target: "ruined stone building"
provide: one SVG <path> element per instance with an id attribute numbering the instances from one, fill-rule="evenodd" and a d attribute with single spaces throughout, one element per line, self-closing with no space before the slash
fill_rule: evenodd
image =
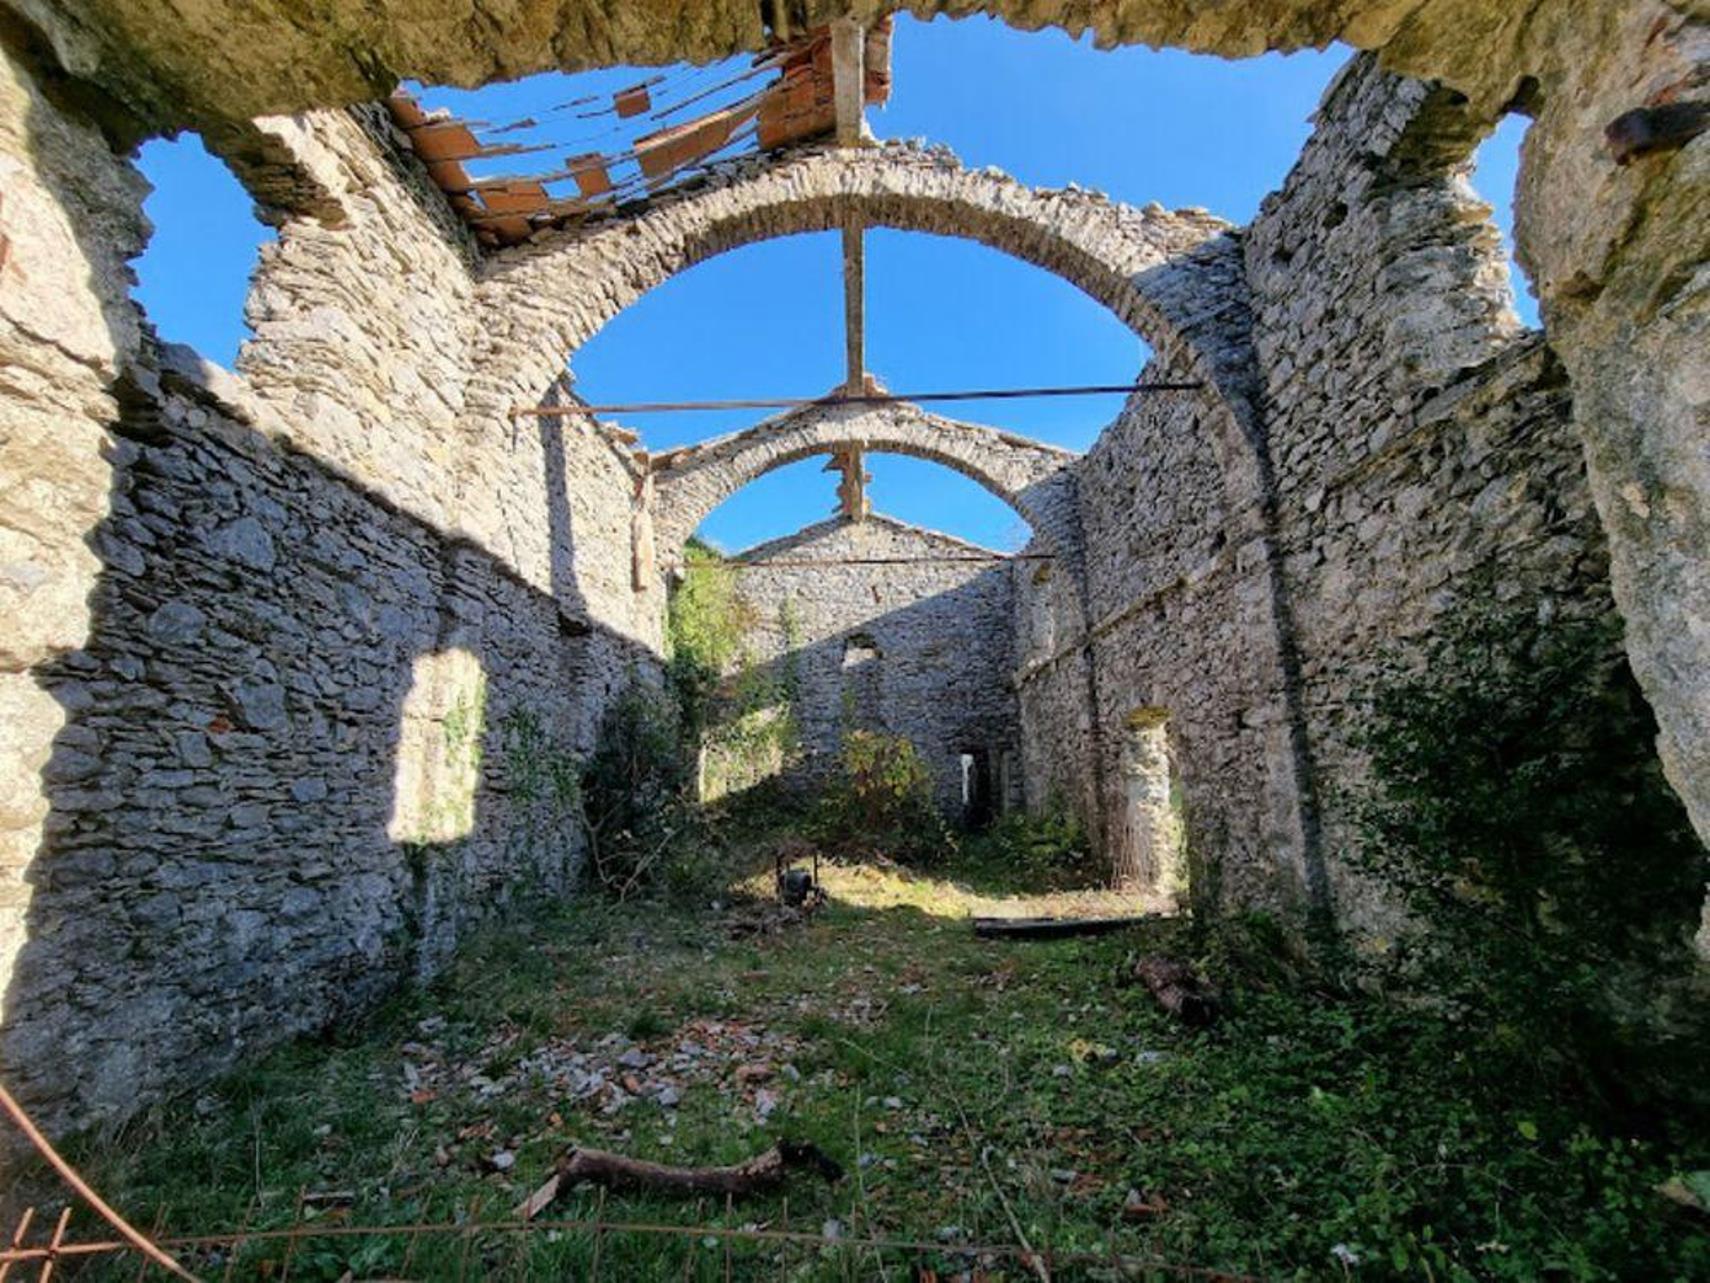
<path id="1" fill-rule="evenodd" d="M 106 1122 L 370 1003 L 406 976 L 433 974 L 469 927 L 537 889 L 570 890 L 581 844 L 507 768 L 506 743 L 520 729 L 583 752 L 614 695 L 661 672 L 666 602 L 692 532 L 719 501 L 785 462 L 895 451 L 954 468 L 1013 506 L 1032 532 L 1023 556 L 1003 558 L 848 507 L 844 515 L 748 553 L 743 573 L 764 655 L 797 666 L 805 739 L 832 753 L 843 706 L 918 741 L 952 812 L 977 786 L 991 806 L 1072 807 L 1114 864 L 1163 880 L 1146 826 L 1160 796 L 1183 797 L 1196 910 L 1265 905 L 1358 927 L 1375 899 L 1349 870 L 1342 785 L 1359 771 L 1350 704 L 1380 653 L 1428 639 L 1459 585 L 1481 576 L 1573 611 L 1620 610 L 1632 666 L 1657 715 L 1661 761 L 1702 837 L 1710 837 L 1710 434 L 1706 427 L 1709 26 L 1693 0 L 1280 0 L 945 6 L 1231 56 L 1342 40 L 1354 48 L 1292 173 L 1245 228 L 1198 209 L 1129 208 L 1083 190 L 1033 190 L 934 148 L 822 135 L 734 161 L 599 218 L 530 221 L 500 237 L 445 191 L 386 98 L 401 78 L 470 85 L 542 69 L 716 58 L 877 10 L 868 0 L 627 5 L 240 4 L 227 0 L 6 0 L 0 234 L 0 1076 L 54 1130 Z M 871 226 L 966 237 L 1058 275 L 1106 307 L 1155 353 L 1138 380 L 1185 390 L 1135 396 L 1084 456 L 880 397 L 811 402 L 734 436 L 655 456 L 574 406 L 562 374 L 579 347 L 647 289 L 715 254 L 790 233 Z M 157 340 L 130 295 L 129 262 L 145 244 L 138 141 L 198 129 L 277 226 L 246 305 L 254 336 L 231 373 Z M 1530 115 L 1519 198 L 1518 249 L 1546 317 L 1542 333 L 1516 320 L 1497 232 L 1464 178 L 1472 147 L 1508 112 Z"/>

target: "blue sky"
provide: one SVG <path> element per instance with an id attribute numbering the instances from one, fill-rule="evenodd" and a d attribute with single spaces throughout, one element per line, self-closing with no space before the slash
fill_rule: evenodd
<path id="1" fill-rule="evenodd" d="M 1310 130 L 1308 119 L 1346 50 L 1232 61 L 1138 48 L 1101 52 L 1057 32 L 1021 33 L 984 18 L 925 22 L 897 19 L 892 101 L 869 115 L 878 136 L 947 143 L 969 167 L 995 165 L 1034 185 L 1090 187 L 1127 202 L 1200 207 L 1243 224 L 1283 178 Z M 650 292 L 589 341 L 571 365 L 580 392 L 595 402 L 819 395 L 842 379 L 840 251 L 834 233 L 753 245 L 701 264 Z M 878 230 L 868 233 L 868 357 L 871 370 L 894 391 L 1126 381 L 1146 357 L 1142 343 L 1092 300 L 1053 276 L 967 241 Z M 141 166 L 157 188 L 146 207 L 158 230 L 138 267 L 138 295 L 162 334 L 229 365 L 244 335 L 242 303 L 259 242 L 272 234 L 255 222 L 247 199 L 223 167 L 189 138 L 145 145 Z M 1013 512 L 970 480 L 931 464 L 884 454 L 870 459 L 873 504 L 879 511 L 1001 548 L 1019 547 L 1026 533 Z M 740 548 L 825 517 L 834 504 L 833 481 L 815 459 L 764 476 L 711 515 L 703 532 L 724 547 Z M 629 84 L 650 73 L 618 69 L 585 77 L 540 76 L 475 92 L 428 90 L 426 102 L 492 121 L 538 115 L 565 99 Z M 1120 397 L 939 406 L 942 411 L 1083 450 L 1118 410 Z M 1475 181 L 1507 236 L 1519 138 L 1526 122 L 1515 118 L 1481 149 Z M 649 446 L 662 448 L 746 427 L 761 415 L 746 413 L 627 416 Z M 1521 313 L 1535 325 L 1535 311 L 1520 287 Z"/>

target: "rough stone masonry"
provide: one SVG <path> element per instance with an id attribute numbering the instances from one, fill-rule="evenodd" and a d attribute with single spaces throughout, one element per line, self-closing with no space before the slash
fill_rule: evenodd
<path id="1" fill-rule="evenodd" d="M 523 1 L 504 23 L 335 5 L 292 16 L 215 1 L 6 0 L 0 119 L 0 1074 L 53 1132 L 110 1123 L 437 969 L 467 927 L 537 891 L 572 894 L 580 844 L 528 780 L 528 754 L 585 752 L 606 703 L 628 682 L 659 679 L 667 587 L 683 538 L 721 497 L 789 459 L 842 447 L 901 450 L 958 468 L 1012 504 L 1034 532 L 1023 561 L 893 576 L 779 568 L 790 556 L 878 545 L 915 558 L 956 544 L 879 520 L 823 526 L 751 553 L 752 592 L 819 603 L 814 629 L 760 638 L 773 660 L 798 663 L 818 745 L 832 743 L 831 699 L 917 740 L 952 811 L 973 750 L 1012 764 L 999 791 L 1021 805 L 1078 810 L 1118 869 L 1159 879 L 1158 798 L 1183 797 L 1190 896 L 1202 911 L 1259 905 L 1325 913 L 1353 931 L 1384 916 L 1383 898 L 1349 872 L 1339 785 L 1359 774 L 1349 702 L 1380 650 L 1426 641 L 1460 584 L 1481 573 L 1577 610 L 1620 609 L 1635 669 L 1659 716 L 1662 760 L 1702 834 L 1710 833 L 1710 479 L 1704 465 L 1706 140 L 1616 152 L 1604 132 L 1617 117 L 1706 96 L 1706 24 L 1684 2 L 1161 5 L 1099 10 L 1098 35 L 1240 54 L 1340 39 L 1364 49 L 1328 91 L 1301 161 L 1248 228 L 1198 210 L 1128 209 L 1087 191 L 1036 191 L 927 147 L 809 150 L 737 163 L 627 219 L 498 252 L 480 251 L 372 100 L 404 76 L 469 84 L 534 69 L 719 55 L 763 41 L 757 5 L 706 4 L 673 21 Z M 673 457 L 652 457 L 582 414 L 519 421 L 510 408 L 564 394 L 565 360 L 644 290 L 710 256 L 768 237 L 837 226 L 852 213 L 870 224 L 973 238 L 1076 283 L 1150 344 L 1149 377 L 1203 383 L 1201 392 L 1134 399 L 1083 457 L 902 407 L 795 417 Z M 255 334 L 232 375 L 155 342 L 130 293 L 129 261 L 147 240 L 132 144 L 185 125 L 203 129 L 278 227 L 247 304 Z M 1464 180 L 1472 146 L 1508 110 L 1531 114 L 1517 233 L 1547 324 L 1527 334 L 1513 317 L 1495 228 Z M 871 4 L 798 5 L 803 24 Z M 1027 23 L 1070 20 L 1032 5 Z"/>

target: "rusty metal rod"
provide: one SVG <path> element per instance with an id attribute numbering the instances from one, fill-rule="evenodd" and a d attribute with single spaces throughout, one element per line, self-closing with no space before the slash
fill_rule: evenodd
<path id="1" fill-rule="evenodd" d="M 1206 385 L 1200 381 L 1146 383 L 897 393 L 834 394 L 807 398 L 740 399 L 717 401 L 623 403 L 596 405 L 579 404 L 520 406 L 512 409 L 513 416 L 554 417 L 580 413 L 585 415 L 712 411 L 735 409 L 784 409 L 820 405 L 872 405 L 904 402 L 921 403 L 974 400 L 995 400 L 1201 390 Z"/>
<path id="2" fill-rule="evenodd" d="M 66 1184 L 112 1226 L 128 1244 L 175 1277 L 197 1283 L 196 1277 L 181 1266 L 169 1255 L 133 1227 L 98 1195 L 50 1143 L 4 1086 L 0 1084 L 0 1108 Z M 69 1254 L 69 1249 L 56 1242 L 49 1257 Z M 24 1259 L 14 1254 L 12 1259 Z"/>

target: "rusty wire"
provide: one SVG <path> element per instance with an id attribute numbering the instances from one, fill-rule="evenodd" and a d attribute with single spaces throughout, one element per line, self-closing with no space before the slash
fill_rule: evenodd
<path id="1" fill-rule="evenodd" d="M 645 402 L 590 405 L 577 403 L 512 407 L 513 417 L 563 417 L 585 415 L 715 411 L 737 409 L 792 409 L 814 406 L 884 405 L 900 403 L 929 403 L 980 400 L 1002 400 L 1170 392 L 1200 390 L 1206 386 L 1202 381 L 1144 381 L 1135 383 L 897 393 L 873 392 L 853 394 L 841 392 L 817 397 L 759 398 L 673 402 Z"/>
<path id="2" fill-rule="evenodd" d="M 693 1250 L 704 1239 L 715 1239 L 723 1250 L 726 1278 L 731 1278 L 731 1248 L 739 1242 L 851 1250 L 912 1256 L 948 1255 L 969 1259 L 1009 1259 L 1029 1268 L 1090 1264 L 1142 1269 L 1182 1279 L 1215 1279 L 1238 1283 L 1258 1283 L 1257 1279 L 1209 1268 L 1175 1264 L 1156 1258 L 1116 1254 L 1114 1240 L 1102 1251 L 1035 1249 L 1020 1243 L 947 1243 L 875 1236 L 832 1236 L 819 1232 L 703 1223 L 680 1224 L 606 1219 L 603 1187 L 592 1218 L 479 1220 L 480 1200 L 475 1200 L 462 1220 L 360 1225 L 306 1222 L 309 1191 L 298 1190 L 289 1227 L 250 1229 L 255 1200 L 234 1232 L 160 1235 L 164 1212 L 157 1216 L 153 1238 L 140 1232 L 100 1197 L 47 1140 L 11 1094 L 0 1085 L 0 1108 L 68 1187 L 109 1224 L 119 1237 L 82 1242 L 65 1239 L 75 1207 L 69 1203 L 60 1210 L 49 1242 L 33 1246 L 26 1243 L 37 1209 L 26 1206 L 7 1246 L 0 1247 L 0 1283 L 8 1279 L 14 1266 L 40 1266 L 37 1283 L 50 1283 L 59 1265 L 134 1252 L 141 1256 L 139 1279 L 151 1264 L 192 1283 L 201 1281 L 170 1254 L 228 1248 L 225 1277 L 230 1278 L 245 1245 L 282 1242 L 286 1248 L 278 1283 L 287 1283 L 298 1247 L 306 1239 L 352 1239 L 408 1236 L 405 1270 L 422 1236 L 455 1235 L 463 1238 L 459 1277 L 465 1277 L 477 1236 L 587 1231 L 595 1236 L 590 1279 L 598 1280 L 604 1237 L 613 1234 L 687 1238 Z M 782 1221 L 788 1226 L 789 1204 L 784 1200 Z M 726 1216 L 733 1214 L 734 1206 L 727 1200 Z"/>
<path id="3" fill-rule="evenodd" d="M 1151 1270 L 1177 1278 L 1225 1280 L 1229 1283 L 1261 1283 L 1256 1277 L 1211 1268 L 1176 1264 L 1157 1258 L 1088 1250 L 1031 1249 L 1016 1243 L 950 1243 L 871 1236 L 828 1236 L 822 1231 L 740 1227 L 709 1223 L 674 1224 L 642 1221 L 605 1220 L 601 1217 L 522 1220 L 418 1222 L 364 1225 L 308 1223 L 300 1220 L 301 1203 L 296 1222 L 287 1227 L 162 1237 L 158 1247 L 181 1250 L 230 1246 L 234 1251 L 247 1244 L 284 1242 L 290 1255 L 304 1239 L 339 1239 L 435 1235 L 455 1235 L 465 1238 L 465 1260 L 476 1236 L 554 1232 L 589 1232 L 596 1236 L 596 1250 L 604 1235 L 648 1235 L 689 1239 L 714 1238 L 724 1245 L 740 1242 L 839 1248 L 880 1253 L 1010 1259 L 1025 1265 L 1037 1260 L 1049 1266 L 1099 1264 Z M 136 1243 L 116 1239 L 0 1250 L 0 1265 L 116 1254 L 138 1249 Z M 174 1263 L 178 1277 L 194 1278 Z"/>

